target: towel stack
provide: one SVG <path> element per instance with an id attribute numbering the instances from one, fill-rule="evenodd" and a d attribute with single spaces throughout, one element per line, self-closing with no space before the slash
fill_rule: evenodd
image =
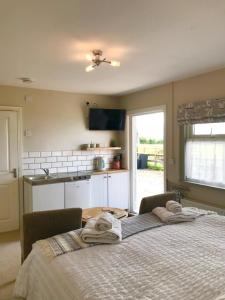
<path id="1" fill-rule="evenodd" d="M 170 200 L 166 202 L 166 207 L 157 207 L 151 211 L 160 218 L 162 222 L 169 224 L 174 224 L 182 222 L 190 222 L 195 220 L 197 216 L 197 214 L 188 212 L 182 211 L 182 205 L 176 201 Z"/>
<path id="2" fill-rule="evenodd" d="M 108 244 L 119 243 L 122 239 L 121 222 L 115 218 L 109 213 L 105 212 L 107 213 L 102 213 L 97 219 L 93 218 L 87 221 L 86 225 L 82 231 L 80 236 L 84 243 L 103 243 Z"/>

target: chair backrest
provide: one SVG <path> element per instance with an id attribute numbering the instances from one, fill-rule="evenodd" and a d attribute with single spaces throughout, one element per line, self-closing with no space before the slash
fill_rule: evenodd
<path id="1" fill-rule="evenodd" d="M 28 255 L 32 249 L 32 244 L 38 240 L 43 239 L 59 234 L 63 233 L 80 228 L 81 228 L 82 214 L 82 208 L 71 208 L 69 209 L 62 209 L 58 210 L 44 211 L 29 213 L 23 215 L 23 221 L 22 242 L 21 240 L 22 248 L 22 263 Z"/>
<path id="2" fill-rule="evenodd" d="M 163 194 L 160 194 L 143 198 L 140 205 L 139 214 L 145 214 L 143 213 L 151 212 L 154 208 L 159 207 L 165 207 L 167 201 L 170 200 L 175 200 L 176 202 L 176 197 L 177 197 L 175 192 L 167 192 Z"/>

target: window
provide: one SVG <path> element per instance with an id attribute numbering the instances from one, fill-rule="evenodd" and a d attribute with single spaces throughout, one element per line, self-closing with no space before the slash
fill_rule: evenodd
<path id="1" fill-rule="evenodd" d="M 220 123 L 208 123 L 189 125 L 186 128 L 185 153 L 185 180 L 201 184 L 218 187 L 225 188 L 225 121 Z"/>

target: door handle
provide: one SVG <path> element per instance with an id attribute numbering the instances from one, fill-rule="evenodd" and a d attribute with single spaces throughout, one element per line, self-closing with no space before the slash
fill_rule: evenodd
<path id="1" fill-rule="evenodd" d="M 17 178 L 17 168 L 13 168 L 13 170 L 9 173 L 12 173 L 14 178 Z"/>

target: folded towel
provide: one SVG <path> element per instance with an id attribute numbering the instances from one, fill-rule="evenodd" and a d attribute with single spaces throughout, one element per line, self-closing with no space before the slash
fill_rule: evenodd
<path id="1" fill-rule="evenodd" d="M 114 223 L 116 219 L 112 216 L 113 215 L 107 212 L 105 212 L 103 213 L 102 214 L 98 216 L 97 221 L 96 219 L 95 229 L 99 231 L 104 231 L 112 229 L 113 223 Z"/>
<path id="2" fill-rule="evenodd" d="M 166 202 L 166 209 L 171 212 L 176 213 L 182 212 L 182 205 L 176 201 L 172 200 L 170 200 Z"/>
<path id="3" fill-rule="evenodd" d="M 183 212 L 177 213 L 175 214 L 169 211 L 164 207 L 158 207 L 152 210 L 152 211 L 155 215 L 159 217 L 162 222 L 169 224 L 174 224 L 182 222 L 190 222 L 195 220 L 197 216 L 198 215 L 193 213 Z"/>
<path id="4" fill-rule="evenodd" d="M 97 220 L 93 218 L 93 219 L 88 220 L 87 224 L 86 225 L 83 229 L 80 236 L 84 243 L 104 243 L 108 244 L 119 243 L 122 239 L 121 223 L 119 220 L 115 219 L 112 225 L 112 229 L 104 231 L 102 231 L 96 230 L 96 224 Z"/>

